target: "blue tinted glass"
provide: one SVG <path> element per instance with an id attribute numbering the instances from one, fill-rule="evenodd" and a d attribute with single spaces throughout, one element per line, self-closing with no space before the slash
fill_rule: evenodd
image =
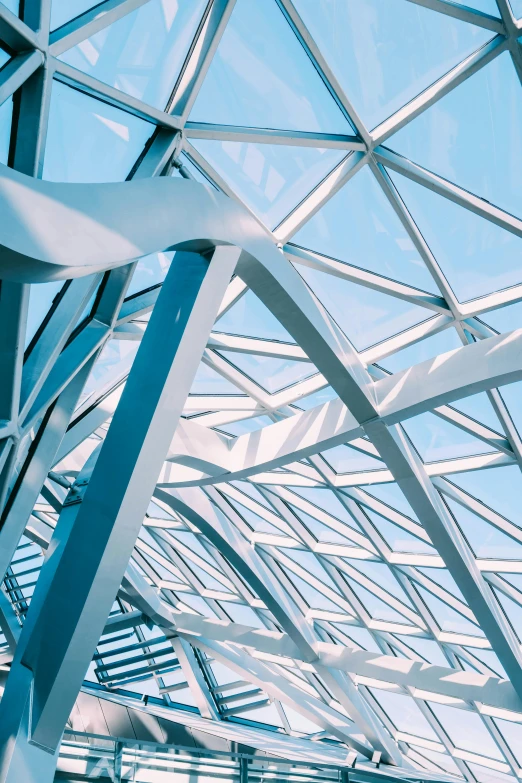
<path id="1" fill-rule="evenodd" d="M 502 755 L 491 736 L 488 732 L 479 714 L 465 711 L 441 704 L 431 703 L 430 707 L 442 725 L 456 747 L 485 756 L 496 759 L 503 759 Z"/>
<path id="2" fill-rule="evenodd" d="M 167 104 L 208 0 L 152 0 L 140 8 L 64 53 L 60 59 L 88 74 L 155 107 L 163 109 Z"/>
<path id="3" fill-rule="evenodd" d="M 98 0 L 52 0 L 51 7 L 51 29 L 53 30 L 61 26 L 67 22 L 75 18 L 91 8 L 98 4 Z"/>
<path id="4" fill-rule="evenodd" d="M 219 429 L 233 436 L 238 436 L 258 430 L 273 423 L 271 419 L 267 416 L 258 416 L 219 426 Z"/>
<path id="5" fill-rule="evenodd" d="M 317 213 L 291 238 L 293 243 L 376 273 L 428 291 L 437 290 L 434 281 L 418 254 L 411 240 L 367 165 L 358 173 Z"/>
<path id="6" fill-rule="evenodd" d="M 519 18 L 522 17 L 522 0 L 509 0 L 512 9 L 515 16 L 515 17 Z"/>
<path id="7" fill-rule="evenodd" d="M 215 323 L 214 331 L 243 336 L 248 336 L 285 342 L 294 344 L 294 340 L 267 308 L 251 290 L 247 290 L 245 294 Z"/>
<path id="8" fill-rule="evenodd" d="M 11 127 L 13 104 L 12 98 L 8 98 L 0 107 L 0 163 L 7 164 L 9 151 Z"/>
<path id="9" fill-rule="evenodd" d="M 373 496 L 389 506 L 399 511 L 409 517 L 418 521 L 415 514 L 398 485 L 394 482 L 389 483 L 369 486 L 364 487 L 364 491 L 368 494 Z"/>
<path id="10" fill-rule="evenodd" d="M 481 320 L 485 322 L 499 332 L 504 332 L 511 331 L 518 328 L 522 325 L 522 301 L 518 303 L 494 310 L 490 311 L 479 316 Z"/>
<path id="11" fill-rule="evenodd" d="M 30 285 L 29 297 L 29 302 L 26 333 L 25 346 L 27 347 L 49 310 L 55 297 L 64 284 L 62 280 L 48 283 Z"/>
<path id="12" fill-rule="evenodd" d="M 431 317 L 426 310 L 393 297 L 307 267 L 299 265 L 298 271 L 354 345 L 356 349 L 360 351 Z"/>
<path id="13" fill-rule="evenodd" d="M 425 413 L 407 420 L 403 425 L 405 430 L 424 462 L 431 462 L 492 452 L 493 448 L 452 424 L 431 413 Z"/>
<path id="14" fill-rule="evenodd" d="M 446 497 L 445 500 L 463 532 L 475 555 L 480 558 L 497 559 L 522 559 L 522 545 L 456 502 Z"/>
<path id="15" fill-rule="evenodd" d="M 379 365 L 391 372 L 395 373 L 454 349 L 462 347 L 462 343 L 457 334 L 455 329 L 451 328 L 447 328 L 441 332 L 420 341 L 378 362 Z"/>
<path id="16" fill-rule="evenodd" d="M 244 392 L 232 383 L 218 374 L 215 370 L 203 363 L 200 364 L 189 394 L 196 395 L 244 395 Z"/>
<path id="17" fill-rule="evenodd" d="M 503 431 L 502 426 L 492 406 L 486 393 L 484 392 L 451 403 L 452 407 L 464 413 L 477 421 L 484 424 L 499 433 Z"/>
<path id="18" fill-rule="evenodd" d="M 19 0 L 2 0 L 4 5 L 13 13 L 17 15 L 19 14 Z M 56 3 L 57 0 L 55 0 Z"/>
<path id="19" fill-rule="evenodd" d="M 522 170 L 522 148 L 519 142 L 519 130 L 522 125 L 522 87 L 507 51 L 464 82 L 401 130 L 387 142 L 388 146 L 425 167 L 516 215 L 522 215 L 522 192 L 520 186 Z"/>
<path id="20" fill-rule="evenodd" d="M 469 494 L 475 497 L 516 524 L 522 527 L 522 514 L 521 510 L 522 492 L 522 476 L 518 467 L 514 466 L 501 467 L 455 474 L 449 477 L 450 481 L 463 489 Z"/>
<path id="21" fill-rule="evenodd" d="M 394 172 L 393 180 L 459 301 L 471 300 L 522 282 L 522 269 L 520 263 L 521 243 L 520 238 L 424 187 Z"/>
<path id="22" fill-rule="evenodd" d="M 356 2 L 338 2 L 334 0 L 296 0 L 295 5 L 326 58 L 349 99 L 367 126 L 373 128 L 412 99 L 491 37 L 490 32 L 402 0 L 360 0 Z"/>
<path id="23" fill-rule="evenodd" d="M 173 252 L 164 253 L 160 252 L 143 257 L 138 262 L 132 277 L 126 296 L 130 296 L 138 292 L 163 282 L 168 270 L 174 254 Z"/>
<path id="24" fill-rule="evenodd" d="M 146 142 L 154 130 L 154 126 L 130 114 L 117 109 L 58 82 L 54 82 L 52 93 L 44 168 L 44 179 L 73 182 L 99 182 L 124 180 L 142 151 Z"/>
<path id="25" fill-rule="evenodd" d="M 0 47 L 0 69 L 8 62 L 10 58 L 9 54 Z"/>
<path id="26" fill-rule="evenodd" d="M 341 160 L 343 153 L 338 150 L 246 143 L 199 140 L 192 140 L 193 145 L 209 162 L 213 167 L 231 186 L 237 195 L 271 228 L 275 227 Z"/>
<path id="27" fill-rule="evenodd" d="M 341 445 L 322 452 L 323 456 L 336 473 L 340 474 L 360 471 L 373 470 L 377 470 L 385 468 L 384 464 L 380 461 L 369 455 L 345 445 Z"/>
<path id="28" fill-rule="evenodd" d="M 317 372 L 316 368 L 311 364 L 248 354 L 225 351 L 218 352 L 263 388 L 271 394 L 309 377 Z"/>
<path id="29" fill-rule="evenodd" d="M 111 339 L 103 348 L 90 374 L 83 391 L 80 401 L 85 400 L 88 396 L 97 394 L 112 386 L 129 373 L 139 347 L 139 342 Z"/>
<path id="30" fill-rule="evenodd" d="M 434 554 L 435 550 L 429 544 L 413 535 L 399 526 L 394 524 L 388 520 L 366 508 L 365 509 L 365 514 L 370 517 L 372 522 L 388 545 L 393 551 L 400 552 L 419 553 L 429 553 Z"/>
<path id="31" fill-rule="evenodd" d="M 279 8 L 276 2 L 264 0 L 238 0 L 191 114 L 190 120 L 212 123 L 309 131 L 351 133 L 352 129 L 341 113 Z"/>

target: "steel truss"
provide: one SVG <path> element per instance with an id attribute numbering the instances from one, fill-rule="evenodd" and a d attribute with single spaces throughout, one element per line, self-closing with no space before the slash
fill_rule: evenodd
<path id="1" fill-rule="evenodd" d="M 210 0 L 165 112 L 153 107 L 64 64 L 58 57 L 151 0 L 106 0 L 50 33 L 50 0 L 25 0 L 22 20 L 0 2 L 0 40 L 13 56 L 0 71 L 0 104 L 16 94 L 18 115 L 11 135 L 10 168 L 0 167 L 0 264 L 0 442 L 1 562 L 0 623 L 5 639 L 1 663 L 11 668 L 0 710 L 0 781 L 52 781 L 62 734 L 91 661 L 98 681 L 111 690 L 150 681 L 167 706 L 188 688 L 201 716 L 213 725 L 273 706 L 283 732 L 294 735 L 285 706 L 318 727 L 314 740 L 334 739 L 370 759 L 377 750 L 384 764 L 477 780 L 477 768 L 522 778 L 521 758 L 496 721 L 522 722 L 522 656 L 519 636 L 504 611 L 501 596 L 522 608 L 522 591 L 501 575 L 521 571 L 520 562 L 475 557 L 452 512 L 453 503 L 522 544 L 522 528 L 455 485 L 448 475 L 503 465 L 522 466 L 522 442 L 498 388 L 522 379 L 522 331 L 498 335 L 479 318 L 487 312 L 522 300 L 522 284 L 464 303 L 458 301 L 388 173 L 394 171 L 521 238 L 522 220 L 393 152 L 393 134 L 506 51 L 522 81 L 521 20 L 515 19 L 508 0 L 497 0 L 498 16 L 447 0 L 404 0 L 491 31 L 491 40 L 372 131 L 365 127 L 290 0 L 275 0 L 335 101 L 356 130 L 352 136 L 191 123 L 189 116 L 235 5 L 235 0 Z M 55 79 L 154 124 L 157 129 L 125 184 L 68 187 L 41 182 L 51 94 Z M 297 246 L 291 239 L 365 165 L 384 193 L 437 286 L 437 296 Z M 190 143 L 199 139 L 344 150 L 345 157 L 271 232 Z M 305 266 L 426 309 L 426 321 L 358 353 L 297 272 Z M 424 465 L 401 424 L 427 410 L 488 446 L 486 453 Z M 292 336 L 294 343 L 224 334 L 212 327 L 251 289 Z M 294 360 L 312 368 L 306 379 L 271 395 L 220 353 Z M 447 329 L 456 329 L 463 348 L 390 376 L 377 364 L 402 349 Z M 114 340 L 138 343 L 135 362 L 86 400 L 81 393 L 105 345 Z M 479 754 L 458 745 L 434 706 L 439 703 L 471 714 L 496 751 Z M 24 355 L 30 284 L 59 278 L 69 280 Z M 126 295 L 139 257 L 179 246 L 163 286 Z M 417 736 L 400 729 L 378 698 L 386 689 L 413 704 L 432 733 Z M 369 471 L 336 474 L 322 452 L 346 442 L 380 466 Z M 241 390 L 234 396 L 188 394 L 200 361 Z M 391 523 L 426 546 L 423 554 L 394 551 L 379 533 L 371 515 Z M 452 403 L 486 391 L 502 432 L 463 413 Z M 443 630 L 425 595 L 443 603 L 466 622 L 470 632 Z M 367 486 L 395 482 L 412 509 L 409 513 L 382 502 Z M 273 422 L 261 430 L 231 438 L 226 427 L 262 415 Z M 304 411 L 298 401 L 329 386 L 337 397 Z M 395 613 L 393 622 L 376 618 L 364 595 L 381 601 Z M 320 508 L 298 488 L 324 489 L 333 502 Z M 425 569 L 448 569 L 456 590 L 429 576 Z M 219 664 L 238 678 L 226 683 L 215 678 Z M 218 191 L 190 182 L 193 170 L 207 179 Z M 334 534 L 329 542 L 314 534 L 311 522 Z M 310 590 L 324 597 L 323 608 L 311 605 Z M 392 578 L 380 584 L 374 563 Z M 435 665 L 427 650 L 435 650 L 445 665 Z"/>

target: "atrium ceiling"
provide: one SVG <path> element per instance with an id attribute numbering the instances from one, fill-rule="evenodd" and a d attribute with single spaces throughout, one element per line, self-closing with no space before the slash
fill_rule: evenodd
<path id="1" fill-rule="evenodd" d="M 121 703 L 132 700 L 212 723 L 283 735 L 358 750 L 361 760 L 378 750 L 387 764 L 482 783 L 522 780 L 522 349 L 517 328 L 522 326 L 522 0 L 167 0 L 31 0 L 0 3 L 0 163 L 28 176 L 56 183 L 120 182 L 161 176 L 195 181 L 238 202 L 304 283 L 342 345 L 348 344 L 389 418 L 347 420 L 339 385 L 289 330 L 270 301 L 263 302 L 239 273 L 231 279 L 206 344 L 119 591 L 83 685 Z M 0 337 L 21 341 L 14 360 L 1 365 L 0 419 L 16 419 L 16 428 L 0 430 L 0 556 L 5 576 L 0 612 L 4 661 L 11 662 L 18 635 L 40 586 L 38 579 L 53 530 L 101 450 L 175 254 L 159 251 L 115 271 L 41 283 L 3 282 L 0 291 Z"/>

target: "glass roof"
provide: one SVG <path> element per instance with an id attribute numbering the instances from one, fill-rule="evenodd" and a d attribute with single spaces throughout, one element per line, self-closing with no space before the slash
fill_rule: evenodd
<path id="1" fill-rule="evenodd" d="M 124 1 L 52 0 L 51 44 L 33 159 L 21 165 L 28 123 L 23 104 L 28 76 L 8 80 L 17 52 L 0 40 L 0 162 L 57 183 L 119 182 L 143 176 L 175 176 L 202 181 L 243 204 L 325 309 L 325 320 L 377 383 L 431 360 L 435 368 L 447 361 L 439 356 L 522 327 L 522 0 L 170 0 Z M 510 783 L 522 778 L 522 692 L 505 708 L 432 680 L 427 688 L 396 674 L 414 663 L 451 668 L 455 683 L 463 673 L 506 678 L 505 638 L 511 638 L 522 662 L 522 380 L 491 389 L 480 385 L 447 403 L 385 423 L 395 431 L 459 550 L 459 564 L 431 531 L 428 512 L 416 505 L 371 427 L 326 438 L 315 417 L 328 429 L 340 409 L 334 385 L 266 305 L 237 277 L 233 277 L 201 358 L 179 425 L 189 442 L 213 436 L 227 452 L 255 451 L 271 437 L 283 439 L 271 461 L 256 460 L 227 480 L 204 452 L 169 453 L 132 555 L 131 568 L 168 608 L 192 617 L 269 632 L 282 632 L 281 622 L 239 567 L 188 518 L 165 502 L 165 493 L 204 510 L 215 529 L 224 531 L 314 643 L 376 654 L 375 676 L 312 663 L 248 644 L 229 645 L 252 663 L 239 677 L 236 664 L 193 646 L 194 660 L 212 706 L 210 719 L 325 742 L 343 744 L 323 723 L 326 708 L 372 747 L 392 748 L 391 759 L 424 774 L 482 783 Z M 125 283 L 109 317 L 103 295 L 112 276 L 28 286 L 24 339 L 26 367 L 45 355 L 48 374 L 59 356 L 81 354 L 76 370 L 86 376 L 61 447 L 47 468 L 41 489 L 3 584 L 21 625 L 30 607 L 45 552 L 69 489 L 108 430 L 173 258 L 173 251 L 146 256 L 126 269 Z M 85 681 L 122 697 L 146 695 L 167 708 L 201 711 L 200 693 L 170 649 L 156 656 L 151 622 L 129 628 L 124 643 L 108 631 L 101 638 Z M 13 476 L 25 471 L 57 396 L 50 393 L 24 433 Z M 494 634 L 467 593 L 468 567 L 481 595 L 499 620 Z M 305 452 L 294 445 L 292 423 L 317 442 Z M 114 603 L 112 616 L 133 610 L 123 592 Z M 103 339 L 85 349 L 94 324 L 106 326 Z M 10 12 L 20 13 L 16 0 L 3 0 Z"/>

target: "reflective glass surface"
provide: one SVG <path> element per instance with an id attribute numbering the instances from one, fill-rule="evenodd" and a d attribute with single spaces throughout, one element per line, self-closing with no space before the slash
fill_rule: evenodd
<path id="1" fill-rule="evenodd" d="M 367 126 L 373 128 L 410 101 L 491 37 L 487 31 L 431 11 L 413 3 L 408 5 L 399 0 L 363 0 L 357 3 L 342 3 L 332 0 L 297 0 L 295 4 L 305 23 L 324 53 L 329 64 L 351 102 Z"/>
<path id="2" fill-rule="evenodd" d="M 369 169 L 365 167 L 348 183 L 292 237 L 292 242 L 309 249 L 317 251 L 347 263 L 408 284 L 424 290 L 433 291 L 434 283 L 410 238 Z"/>
<path id="3" fill-rule="evenodd" d="M 352 129 L 332 98 L 276 3 L 259 0 L 238 0 L 190 117 L 194 121 L 219 124 L 340 133 L 351 133 Z"/>
<path id="4" fill-rule="evenodd" d="M 476 215 L 472 212 L 440 196 L 395 172 L 392 177 L 400 193 L 458 299 L 462 302 L 480 297 L 522 282 L 522 273 L 519 261 L 522 242 L 516 235 Z"/>
<path id="5" fill-rule="evenodd" d="M 45 179 L 74 182 L 98 182 L 122 180 L 126 178 L 154 128 L 144 121 L 56 81 L 53 83 L 44 169 L 43 175 Z"/>
<path id="6" fill-rule="evenodd" d="M 208 0 L 152 0 L 60 56 L 62 60 L 88 74 L 136 98 L 162 109 L 166 106 Z"/>
<path id="7" fill-rule="evenodd" d="M 194 146 L 208 161 L 217 172 L 232 188 L 237 195 L 271 228 L 275 227 L 302 199 L 319 182 L 339 163 L 344 155 L 337 150 L 222 141 L 193 140 Z"/>
<path id="8" fill-rule="evenodd" d="M 13 81 L 0 79 L 0 163 L 13 162 L 22 174 L 0 167 L 0 206 L 22 192 L 5 183 L 23 181 L 27 190 L 15 205 L 51 258 L 59 240 L 27 210 L 30 189 L 49 188 L 51 210 L 56 195 L 87 187 L 86 202 L 104 181 L 142 180 L 121 187 L 147 190 L 149 201 L 129 219 L 124 196 L 94 222 L 131 236 L 137 223 L 151 240 L 180 219 L 175 205 L 166 213 L 155 201 L 160 188 L 183 193 L 184 179 L 226 212 L 222 191 L 239 202 L 238 243 L 256 251 L 222 281 L 222 266 L 210 264 L 220 299 L 205 281 L 197 303 L 179 296 L 192 309 L 183 330 L 162 283 L 180 270 L 165 248 L 104 274 L 76 303 L 58 295 L 68 283 L 45 270 L 45 282 L 35 283 L 23 260 L 7 272 L 28 283 L 0 289 L 0 364 L 19 368 L 0 380 L 0 553 L 12 524 L 25 528 L 1 593 L 27 636 L 38 608 L 39 572 L 76 481 L 104 511 L 119 507 L 118 478 L 153 417 L 148 459 L 158 459 L 156 486 L 135 470 L 121 491 L 131 493 L 116 542 L 133 554 L 115 578 L 111 614 L 123 627 L 121 638 L 105 632 L 86 654 L 84 688 L 95 689 L 103 707 L 140 720 L 154 740 L 245 748 L 343 765 L 357 741 L 356 773 L 406 783 L 515 783 L 520 779 L 522 599 L 522 347 L 521 327 L 521 88 L 516 62 L 518 30 L 509 23 L 507 0 L 236 0 L 109 0 L 82 21 L 93 0 L 53 0 L 51 26 L 65 25 L 59 58 L 73 66 L 67 78 L 57 70 L 39 99 L 39 74 L 10 95 L 26 63 Z M 167 344 L 181 333 L 185 360 L 175 364 L 157 407 L 149 401 Z M 99 447 L 113 450 L 100 499 L 82 472 Z M 221 214 L 207 233 L 207 213 L 196 206 L 188 218 L 201 231 L 196 248 L 210 261 Z M 0 632 L 0 655 L 8 688 L 17 664 Z M 188 663 L 180 660 L 165 635 L 184 633 Z M 66 648 L 66 623 L 61 638 L 45 637 L 52 655 Z M 87 545 L 97 548 L 96 520 L 88 518 Z M 68 605 L 85 570 L 77 568 L 66 594 Z M 122 397 L 134 413 L 116 427 Z M 153 344 L 150 335 L 157 317 L 166 319 Z M 77 664 L 67 653 L 58 674 Z M 379 771 L 369 759 L 384 748 Z M 387 119 L 384 143 L 374 130 Z M 91 371 L 82 389 L 77 388 L 84 367 Z M 40 328 L 52 312 L 54 332 Z M 54 182 L 36 185 L 25 172 Z M 15 26 L 2 15 L 2 34 Z M 173 119 L 168 106 L 187 109 Z M 144 390 L 132 400 L 134 379 Z M 82 594 L 104 587 L 90 581 Z M 179 384 L 191 392 L 178 401 Z M 7 225 L 0 219 L 0 248 Z"/>
<path id="9" fill-rule="evenodd" d="M 522 216 L 522 197 L 519 186 L 522 169 L 522 150 L 518 142 L 518 129 L 522 122 L 522 88 L 507 52 L 499 56 L 452 91 L 397 133 L 387 144 L 397 151 L 424 167 L 474 193 L 514 215 Z M 480 158 L 481 166 L 475 164 Z"/>

